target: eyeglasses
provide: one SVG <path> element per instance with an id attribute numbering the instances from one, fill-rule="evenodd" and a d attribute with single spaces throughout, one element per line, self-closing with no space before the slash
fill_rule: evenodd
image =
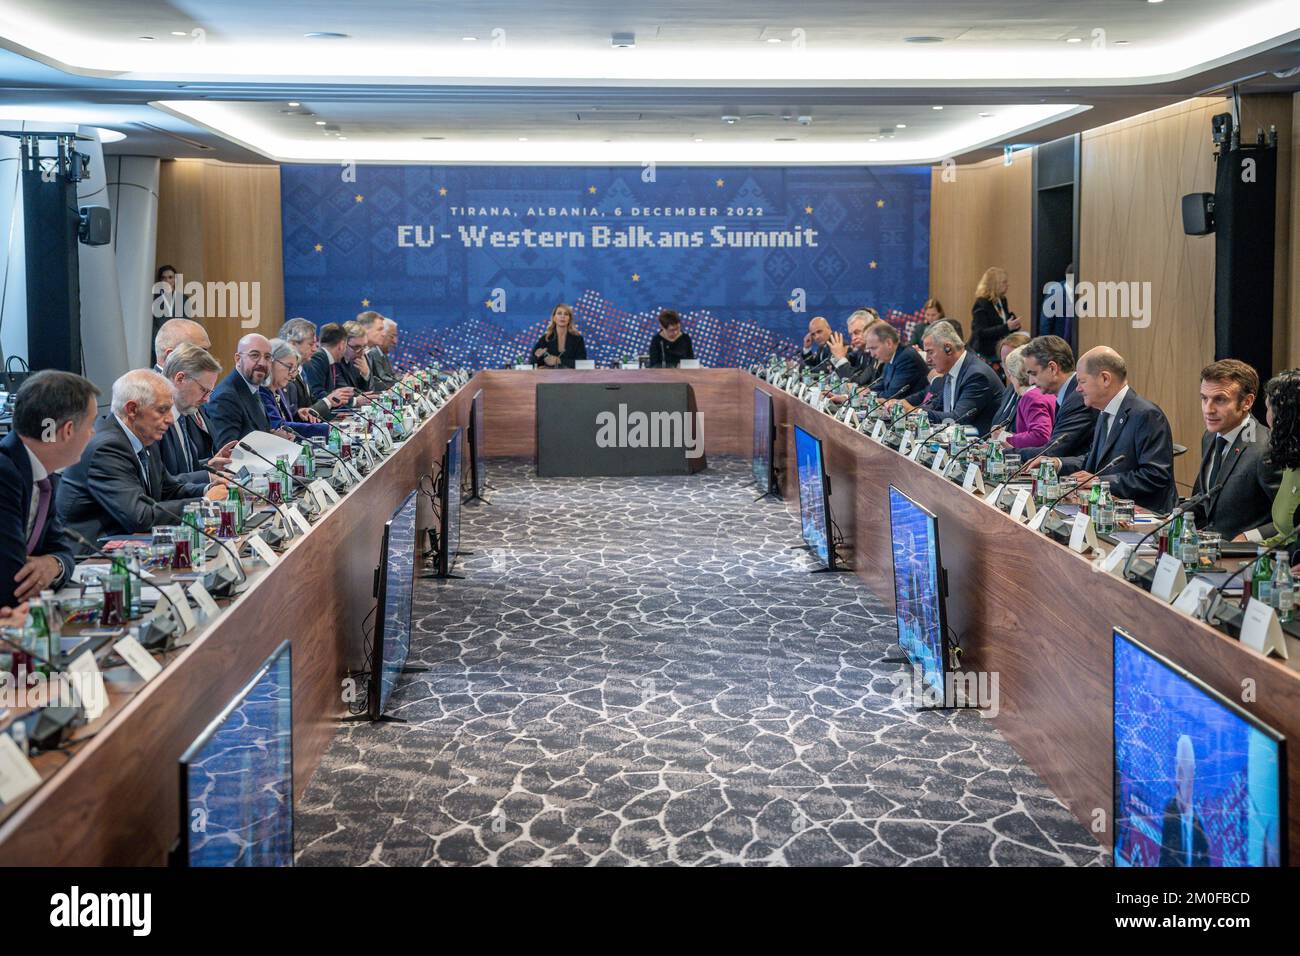
<path id="1" fill-rule="evenodd" d="M 260 363 L 265 358 L 269 358 L 269 355 L 258 351 L 248 351 L 250 352 L 237 353 L 255 363 Z"/>
<path id="2" fill-rule="evenodd" d="M 287 362 L 280 360 L 274 360 L 275 364 L 288 371 L 290 378 L 296 377 L 300 370 L 299 366 L 291 362 Z"/>

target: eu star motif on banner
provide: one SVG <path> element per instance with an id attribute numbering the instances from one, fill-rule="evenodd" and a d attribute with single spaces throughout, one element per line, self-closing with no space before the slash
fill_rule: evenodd
<path id="1" fill-rule="evenodd" d="M 878 264 L 875 260 L 869 261 L 869 268 L 873 270 L 877 268 Z"/>
<path id="2" fill-rule="evenodd" d="M 639 273 L 632 273 L 631 279 L 634 283 L 639 282 L 640 278 Z"/>
<path id="3" fill-rule="evenodd" d="M 877 199 L 876 204 L 877 208 L 884 208 L 885 204 L 885 199 Z"/>
<path id="4" fill-rule="evenodd" d="M 725 186 L 725 179 L 720 178 L 715 181 L 716 187 L 721 188 Z"/>
<path id="5" fill-rule="evenodd" d="M 448 192 L 446 187 L 440 187 L 437 194 L 441 197 L 445 197 Z"/>
<path id="6" fill-rule="evenodd" d="M 314 245 L 314 251 L 318 253 L 323 252 L 323 245 L 319 243 Z"/>
<path id="7" fill-rule="evenodd" d="M 589 186 L 588 189 L 589 194 L 595 194 L 597 191 L 597 187 L 593 186 Z"/>
<path id="8" fill-rule="evenodd" d="M 813 212 L 813 207 L 810 205 L 804 207 L 804 212 L 810 216 Z"/>
<path id="9" fill-rule="evenodd" d="M 364 201 L 364 196 L 360 194 L 356 194 L 354 197 L 354 203 L 360 203 Z"/>
<path id="10" fill-rule="evenodd" d="M 368 308 L 370 304 L 370 300 L 367 298 L 362 298 L 361 303 L 362 307 Z"/>

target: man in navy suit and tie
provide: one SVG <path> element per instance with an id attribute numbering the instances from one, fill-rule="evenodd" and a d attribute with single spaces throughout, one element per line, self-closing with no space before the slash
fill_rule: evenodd
<path id="1" fill-rule="evenodd" d="M 1047 394 L 1056 395 L 1057 411 L 1050 439 L 1053 453 L 1062 457 L 1085 456 L 1090 448 L 1099 411 L 1086 405 L 1077 387 L 1074 354 L 1066 340 L 1054 335 L 1037 336 L 1026 344 L 1023 354 L 1025 371 L 1031 383 Z M 1040 455 L 1046 450 L 1046 446 L 1022 448 L 1021 453 L 1025 461 Z"/>
<path id="2" fill-rule="evenodd" d="M 1173 468 L 1173 445 L 1170 427 L 1163 410 L 1134 392 L 1127 383 L 1127 367 L 1123 358 L 1112 349 L 1100 345 L 1081 356 L 1078 371 L 1078 388 L 1086 404 L 1100 412 L 1092 444 L 1086 456 L 1061 457 L 1055 460 L 1060 473 L 1083 479 L 1105 470 L 1098 480 L 1107 480 L 1114 496 L 1133 500 L 1138 505 L 1156 512 L 1167 512 L 1173 507 L 1176 497 Z M 1122 459 L 1108 469 L 1107 464 L 1121 454 Z"/>
<path id="3" fill-rule="evenodd" d="M 927 329 L 922 341 L 928 363 L 943 378 L 933 385 L 931 399 L 918 407 L 907 399 L 897 400 L 909 414 L 917 407 L 923 408 L 933 423 L 951 421 L 973 426 L 980 435 L 986 434 L 994 423 L 994 417 L 1002 398 L 1003 384 L 997 373 L 977 355 L 967 349 L 959 333 L 947 322 L 937 322 Z M 886 406 L 890 407 L 895 403 L 887 401 Z"/>
<path id="4" fill-rule="evenodd" d="M 880 322 L 871 326 L 865 333 L 866 348 L 881 370 L 873 388 L 876 394 L 886 399 L 899 398 L 923 391 L 928 383 L 928 371 L 925 361 L 916 350 L 901 343 L 901 336 L 893 326 L 886 322 Z"/>
<path id="5" fill-rule="evenodd" d="M 181 483 L 163 468 L 156 446 L 173 422 L 173 401 L 170 383 L 152 370 L 140 369 L 125 373 L 113 384 L 111 411 L 96 421 L 94 434 L 78 462 L 69 468 L 57 492 L 57 506 L 60 520 L 92 541 L 101 536 L 145 534 L 157 525 L 179 525 L 185 504 L 210 492 L 224 493 L 225 483 L 219 480 L 209 483 Z"/>
<path id="6" fill-rule="evenodd" d="M 207 421 L 210 428 L 214 447 L 223 448 L 230 442 L 241 440 L 254 431 L 270 431 L 270 424 L 257 390 L 269 379 L 272 356 L 270 341 L 258 333 L 251 333 L 239 339 L 235 356 L 235 367 L 213 392 L 208 403 Z"/>
<path id="7" fill-rule="evenodd" d="M 74 567 L 73 548 L 55 506 L 61 470 L 77 463 L 95 431 L 97 388 L 87 379 L 68 372 L 45 370 L 28 377 L 15 396 L 12 430 L 0 442 L 0 607 L 10 607 L 70 580 Z"/>
<path id="8" fill-rule="evenodd" d="M 829 341 L 832 331 L 828 321 L 823 317 L 818 316 L 810 320 L 807 334 L 803 342 L 802 361 L 805 370 L 827 370 L 831 360 Z"/>
<path id="9" fill-rule="evenodd" d="M 228 467 L 235 442 L 231 441 L 214 453 L 211 431 L 202 410 L 214 392 L 221 369 L 220 363 L 205 349 L 183 343 L 169 354 L 161 371 L 172 387 L 175 420 L 159 444 L 159 451 L 165 470 L 183 482 L 207 482 L 206 467 L 223 468 Z"/>

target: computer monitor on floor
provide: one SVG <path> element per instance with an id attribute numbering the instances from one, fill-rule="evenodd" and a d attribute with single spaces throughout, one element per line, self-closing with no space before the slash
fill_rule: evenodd
<path id="1" fill-rule="evenodd" d="M 182 755 L 179 762 L 180 841 L 172 862 L 191 867 L 288 866 L 293 865 L 293 820 L 292 669 L 290 643 L 287 639 L 275 650 L 223 710 Z"/>
<path id="2" fill-rule="evenodd" d="M 369 675 L 366 711 L 372 720 L 380 719 L 387 707 L 390 696 L 408 656 L 410 645 L 413 588 L 416 560 L 418 493 L 412 491 L 384 526 L 375 578 L 376 609 L 368 662 Z"/>
<path id="3" fill-rule="evenodd" d="M 468 500 L 482 500 L 485 487 L 484 470 L 484 402 L 483 389 L 478 389 L 471 400 L 468 431 L 468 444 L 470 464 L 470 480 Z"/>
<path id="4" fill-rule="evenodd" d="M 442 456 L 441 471 L 436 484 L 438 491 L 438 545 L 435 557 L 435 568 L 438 576 L 449 577 L 459 546 L 461 493 L 462 429 L 456 428 L 447 440 Z"/>
<path id="5" fill-rule="evenodd" d="M 1282 735 L 1189 673 L 1117 629 L 1113 633 L 1113 780 L 1114 862 L 1116 866 L 1260 867 L 1285 865 L 1287 858 L 1287 778 L 1285 740 Z"/>
<path id="6" fill-rule="evenodd" d="M 797 468 L 802 536 L 809 550 L 824 568 L 834 571 L 837 567 L 837 558 L 832 535 L 832 525 L 829 507 L 829 480 L 825 474 L 822 441 L 796 425 L 795 431 Z"/>
<path id="7" fill-rule="evenodd" d="M 955 702 L 949 675 L 951 653 L 946 624 L 946 577 L 940 557 L 937 517 L 891 484 L 889 488 L 890 526 L 898 642 L 915 671 L 914 698 L 919 707 L 952 706 Z"/>
<path id="8" fill-rule="evenodd" d="M 753 440 L 752 471 L 755 483 L 761 494 L 765 496 L 777 492 L 774 464 L 775 429 L 772 396 L 761 388 L 755 387 L 753 398 Z"/>

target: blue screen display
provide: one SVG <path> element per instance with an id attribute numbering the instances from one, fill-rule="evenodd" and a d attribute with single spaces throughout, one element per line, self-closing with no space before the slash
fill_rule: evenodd
<path id="1" fill-rule="evenodd" d="M 800 510 L 803 539 L 823 565 L 830 567 L 829 539 L 826 518 L 826 504 L 821 441 L 796 426 L 795 431 Z"/>
<path id="2" fill-rule="evenodd" d="M 1281 772 L 1284 763 L 1283 742 L 1276 734 L 1253 722 L 1224 698 L 1191 679 L 1117 630 L 1113 636 L 1114 720 L 1113 724 L 1115 824 L 1114 863 L 1118 866 L 1282 866 L 1284 796 Z"/>
<path id="3" fill-rule="evenodd" d="M 291 866 L 293 862 L 292 674 L 290 645 L 285 640 L 209 729 L 181 756 L 186 862 L 193 867 Z"/>
<path id="4" fill-rule="evenodd" d="M 416 519 L 418 493 L 413 491 L 394 513 L 387 530 L 388 537 L 385 557 L 382 620 L 382 626 L 376 634 L 377 647 L 375 657 L 379 670 L 378 699 L 370 709 L 373 719 L 383 713 L 409 653 L 417 530 Z"/>
<path id="5" fill-rule="evenodd" d="M 446 502 L 447 511 L 445 527 L 446 549 L 446 567 L 449 571 L 459 547 L 460 519 L 461 457 L 462 430 L 457 428 L 448 440 L 446 460 L 447 497 Z"/>
<path id="6" fill-rule="evenodd" d="M 891 485 L 889 489 L 890 512 L 898 642 L 914 667 L 918 668 L 924 685 L 939 696 L 945 694 L 944 640 L 941 607 L 941 578 L 939 565 L 937 522 L 933 516 Z"/>
<path id="7" fill-rule="evenodd" d="M 760 491 L 767 494 L 771 489 L 772 423 L 772 400 L 770 395 L 761 389 L 754 388 L 754 410 L 752 471 L 754 479 Z"/>

